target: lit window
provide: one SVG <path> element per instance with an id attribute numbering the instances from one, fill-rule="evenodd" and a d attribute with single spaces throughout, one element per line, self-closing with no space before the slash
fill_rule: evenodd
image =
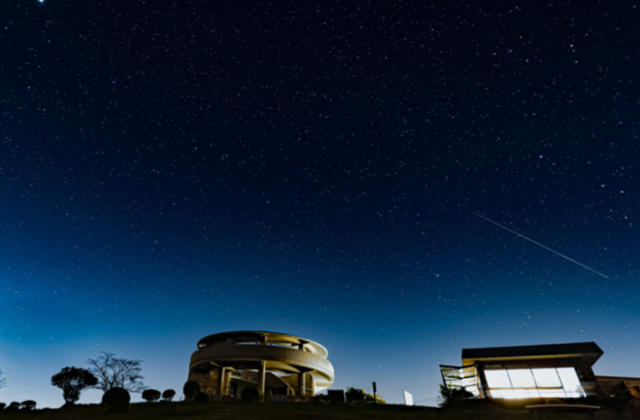
<path id="1" fill-rule="evenodd" d="M 580 398 L 585 396 L 585 392 L 577 375 L 574 368 L 558 368 L 557 371 L 560 378 L 562 382 L 563 387 L 566 393 L 568 398 Z"/>
<path id="2" fill-rule="evenodd" d="M 493 390 L 492 388 L 491 393 L 492 398 L 513 399 L 535 398 L 539 398 L 539 395 L 536 389 L 503 389 Z"/>
<path id="3" fill-rule="evenodd" d="M 485 370 L 485 375 L 489 388 L 512 388 L 510 380 L 506 370 Z"/>
<path id="4" fill-rule="evenodd" d="M 492 398 L 518 399 L 525 398 L 580 398 L 586 395 L 574 368 L 567 367 L 565 368 L 519 369 L 497 370 L 488 370 L 484 371 L 489 393 Z"/>
<path id="5" fill-rule="evenodd" d="M 508 372 L 513 388 L 535 388 L 536 384 L 533 378 L 532 374 L 531 369 L 509 369 Z"/>
<path id="6" fill-rule="evenodd" d="M 558 376 L 555 368 L 545 368 L 543 369 L 532 369 L 533 373 L 536 383 L 539 388 L 561 388 L 562 385 Z"/>

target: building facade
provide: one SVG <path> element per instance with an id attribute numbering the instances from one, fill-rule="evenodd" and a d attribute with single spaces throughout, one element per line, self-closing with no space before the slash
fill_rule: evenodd
<path id="1" fill-rule="evenodd" d="M 519 399 L 528 398 L 582 398 L 597 393 L 597 379 L 592 370 L 593 365 L 604 352 L 593 342 L 581 343 L 465 349 L 462 350 L 462 366 L 440 365 L 444 386 L 450 389 L 463 388 L 479 398 Z"/>
<path id="2" fill-rule="evenodd" d="M 598 386 L 603 397 L 608 398 L 622 398 L 629 397 L 637 399 L 640 399 L 640 378 L 630 377 L 604 376 L 597 375 Z"/>
<path id="3" fill-rule="evenodd" d="M 309 397 L 331 386 L 334 380 L 334 370 L 332 364 L 327 360 L 328 352 L 326 348 L 316 342 L 290 334 L 262 331 L 233 331 L 214 334 L 203 338 L 197 343 L 198 348 L 191 357 L 188 379 L 199 383 L 201 391 L 216 399 L 242 399 L 251 394 L 267 400 L 290 399 L 297 399 Z"/>

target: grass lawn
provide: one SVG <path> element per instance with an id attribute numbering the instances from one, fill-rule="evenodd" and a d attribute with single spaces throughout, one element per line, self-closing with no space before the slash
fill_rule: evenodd
<path id="1" fill-rule="evenodd" d="M 124 412 L 110 412 L 103 406 L 78 406 L 69 410 L 61 409 L 48 409 L 31 412 L 5 413 L 0 414 L 2 420 L 18 419 L 59 420 L 160 420 L 167 419 L 176 420 L 180 419 L 197 420 L 213 419 L 220 420 L 274 420 L 278 419 L 315 420 L 329 419 L 348 420 L 371 420 L 382 419 L 413 420 L 424 419 L 461 420 L 465 419 L 482 420 L 506 420 L 529 419 L 530 417 L 525 410 L 441 410 L 437 408 L 421 407 L 407 407 L 398 405 L 347 404 L 293 403 L 226 403 L 222 402 L 200 403 L 143 403 L 133 404 Z"/>

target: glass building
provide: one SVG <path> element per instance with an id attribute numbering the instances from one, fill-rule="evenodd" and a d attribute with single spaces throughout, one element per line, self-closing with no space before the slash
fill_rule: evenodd
<path id="1" fill-rule="evenodd" d="M 450 389 L 465 389 L 478 398 L 513 399 L 536 398 L 581 398 L 595 393 L 597 381 L 592 369 L 593 365 L 604 352 L 593 342 L 581 343 L 466 349 L 462 349 L 462 367 L 440 365 L 444 385 Z"/>

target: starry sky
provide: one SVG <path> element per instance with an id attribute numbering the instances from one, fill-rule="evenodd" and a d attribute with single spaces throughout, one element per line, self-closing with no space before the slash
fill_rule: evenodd
<path id="1" fill-rule="evenodd" d="M 353 386 L 371 390 L 372 380 L 387 401 L 402 403 L 402 389 L 411 392 L 418 404 L 434 405 L 440 381 L 439 364 L 459 364 L 461 348 L 594 341 L 606 352 L 594 368 L 597 374 L 640 376 L 637 354 L 640 305 L 638 187 L 640 68 L 640 9 L 635 1 L 249 1 L 1 0 L 0 11 L 0 366 L 7 380 L 0 401 L 36 399 L 39 407 L 63 405 L 61 391 L 49 385 L 51 376 L 66 366 L 86 367 L 86 359 L 104 352 L 142 360 L 146 386 L 181 391 L 198 338 L 217 332 L 246 329 L 288 332 L 325 344 L 337 373 L 334 388 Z M 589 270 L 488 221 L 482 215 L 596 271 Z M 83 392 L 80 402 L 99 402 L 98 391 Z"/>

